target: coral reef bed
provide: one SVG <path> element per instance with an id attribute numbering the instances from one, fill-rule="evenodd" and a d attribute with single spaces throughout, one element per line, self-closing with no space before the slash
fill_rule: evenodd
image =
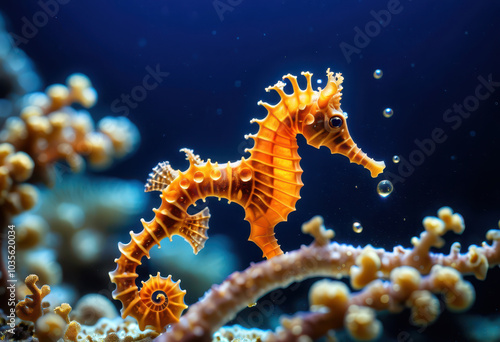
<path id="1" fill-rule="evenodd" d="M 312 235 L 315 240 L 311 245 L 253 265 L 241 272 L 235 272 L 219 285 L 214 285 L 211 290 L 184 314 L 179 321 L 168 328 L 154 341 L 309 341 L 324 336 L 334 337 L 334 332 L 344 328 L 351 338 L 358 340 L 373 340 L 382 334 L 383 328 L 377 317 L 377 311 L 386 311 L 391 314 L 400 313 L 405 308 L 409 308 L 410 322 L 417 327 L 426 327 L 436 321 L 441 312 L 440 303 L 444 304 L 448 310 L 455 312 L 467 310 L 473 305 L 475 298 L 474 287 L 461 276 L 471 274 L 480 279 L 485 279 L 488 270 L 500 264 L 500 230 L 490 229 L 486 235 L 491 244 L 485 242 L 479 247 L 471 244 L 467 253 L 460 253 L 459 243 L 453 244 L 448 254 L 429 252 L 432 247 L 441 247 L 444 241 L 441 237 L 450 230 L 460 235 L 464 229 L 464 222 L 461 216 L 446 206 L 438 211 L 438 217 L 427 217 L 423 220 L 424 232 L 419 236 L 412 239 L 413 248 L 394 247 L 392 252 L 370 246 L 359 247 L 331 242 L 335 232 L 325 229 L 321 217 L 316 217 L 302 226 L 303 231 Z M 92 300 L 90 306 L 88 299 L 82 299 L 76 311 L 87 310 L 90 314 L 70 313 L 71 308 L 63 303 L 50 314 L 42 300 L 50 291 L 49 286 L 36 287 L 37 276 L 30 276 L 25 281 L 34 294 L 17 305 L 18 316 L 24 320 L 36 322 L 34 335 L 42 341 L 57 335 L 71 341 L 79 341 L 83 338 L 94 341 L 137 340 L 141 338 L 153 338 L 158 334 L 153 330 L 138 331 L 134 321 L 114 317 L 113 309 L 104 311 L 106 299 Z M 317 281 L 309 291 L 310 311 L 281 318 L 280 327 L 274 331 L 248 330 L 239 326 L 221 327 L 242 309 L 253 305 L 263 295 L 273 290 L 307 278 L 319 276 L 337 279 Z M 22 339 L 34 331 L 23 323 L 18 323 L 11 336 L 15 339 Z M 84 327 L 83 322 L 97 322 L 94 328 Z M 344 277 L 349 278 L 351 290 L 345 283 L 337 280 Z M 495 338 L 495 329 L 488 333 Z M 469 334 L 474 341 L 474 331 Z"/>

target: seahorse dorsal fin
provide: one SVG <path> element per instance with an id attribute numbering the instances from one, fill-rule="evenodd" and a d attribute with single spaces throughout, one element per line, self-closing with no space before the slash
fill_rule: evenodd
<path id="1" fill-rule="evenodd" d="M 319 89 L 320 95 L 319 93 L 318 104 L 321 109 L 325 108 L 330 102 L 333 107 L 338 110 L 340 109 L 341 90 L 343 89 L 342 84 L 344 78 L 340 72 L 335 74 L 328 69 L 327 72 L 327 78 L 328 76 L 327 84 L 324 89 Z"/>
<path id="2" fill-rule="evenodd" d="M 203 164 L 204 162 L 200 157 L 199 155 L 195 155 L 193 150 L 185 148 L 181 148 L 180 152 L 184 152 L 186 154 L 186 158 L 191 164 L 198 165 Z"/>
<path id="3" fill-rule="evenodd" d="M 158 163 L 158 165 L 153 168 L 153 172 L 150 173 L 145 186 L 145 192 L 157 191 L 161 191 L 169 185 L 178 175 L 178 171 L 174 170 L 170 165 L 168 161 Z"/>

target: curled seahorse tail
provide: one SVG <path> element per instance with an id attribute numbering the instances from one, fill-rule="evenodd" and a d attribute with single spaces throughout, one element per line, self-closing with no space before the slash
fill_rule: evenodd
<path id="1" fill-rule="evenodd" d="M 120 258 L 116 259 L 117 266 L 115 270 L 109 273 L 111 281 L 116 284 L 116 288 L 113 292 L 113 298 L 121 301 L 123 305 L 121 312 L 122 318 L 129 316 L 133 317 L 138 321 L 139 327 L 142 331 L 149 325 L 159 332 L 167 325 L 177 322 L 186 306 L 184 302 L 185 291 L 179 287 L 180 281 L 174 282 L 170 275 L 166 278 L 161 277 L 159 273 L 155 276 L 151 276 L 139 289 L 135 282 L 138 275 L 136 271 L 137 266 L 141 265 L 141 259 L 145 256 L 149 258 L 149 250 L 156 245 L 160 246 L 161 239 L 167 238 L 171 240 L 174 235 L 182 236 L 192 247 L 195 255 L 203 248 L 207 239 L 208 221 L 210 217 L 209 209 L 205 208 L 192 216 L 185 211 L 191 203 L 188 199 L 193 200 L 195 194 L 199 196 L 202 188 L 198 187 L 195 178 L 191 182 L 195 191 L 192 195 L 183 191 L 187 188 L 180 177 L 181 173 L 173 169 L 168 162 L 161 162 L 153 170 L 148 179 L 145 191 L 160 191 L 162 202 L 159 208 L 152 209 L 155 215 L 153 219 L 148 222 L 141 220 L 144 229 L 139 233 L 130 232 L 131 239 L 128 244 L 119 243 L 118 247 L 121 253 Z M 190 150 L 184 150 L 193 166 L 203 161 Z"/>
<path id="2" fill-rule="evenodd" d="M 138 321 L 139 327 L 142 331 L 149 325 L 159 332 L 167 325 L 178 321 L 183 311 L 187 307 L 184 302 L 185 292 L 179 286 L 180 281 L 174 282 L 170 275 L 166 278 L 161 277 L 159 272 L 155 277 L 151 276 L 146 282 L 142 282 L 142 287 L 140 291 L 136 285 L 135 280 L 138 276 L 136 269 L 141 263 L 141 259 L 145 256 L 149 258 L 149 250 L 154 246 L 160 244 L 160 240 L 166 237 L 166 231 L 157 223 L 156 218 L 149 222 L 141 220 L 144 228 L 138 235 L 130 231 L 131 241 L 127 244 L 118 243 L 121 254 L 120 258 L 114 260 L 118 264 L 115 270 L 109 273 L 111 282 L 117 285 L 112 294 L 113 298 L 122 302 L 121 314 L 122 318 L 129 316 L 133 317 Z"/>
<path id="3" fill-rule="evenodd" d="M 166 278 L 160 276 L 159 272 L 154 278 L 151 274 L 150 277 L 146 282 L 142 282 L 142 288 L 138 291 L 137 286 L 132 286 L 122 291 L 113 290 L 113 298 L 121 301 L 123 305 L 121 312 L 122 319 L 128 316 L 134 317 L 137 321 L 140 329 L 143 330 L 148 326 L 152 326 L 156 331 L 161 332 L 164 327 L 170 324 L 178 322 L 183 310 L 188 307 L 184 302 L 184 298 L 186 291 L 180 288 L 180 280 L 173 282 L 171 274 Z M 115 274 L 111 272 L 110 277 L 115 284 L 116 282 L 118 288 L 125 277 L 121 274 Z"/>

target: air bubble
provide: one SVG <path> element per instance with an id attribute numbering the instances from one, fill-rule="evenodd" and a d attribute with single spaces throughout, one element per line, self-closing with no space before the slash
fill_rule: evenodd
<path id="1" fill-rule="evenodd" d="M 383 112 L 384 117 L 388 118 L 392 117 L 394 113 L 392 109 L 393 108 L 386 108 Z"/>
<path id="2" fill-rule="evenodd" d="M 393 184 L 388 180 L 384 180 L 380 182 L 379 182 L 377 186 L 377 192 L 380 196 L 384 198 L 388 196 L 392 193 L 393 189 Z"/>
<path id="3" fill-rule="evenodd" d="M 352 227 L 354 232 L 357 233 L 361 233 L 363 230 L 363 226 L 358 222 L 354 222 Z"/>
<path id="4" fill-rule="evenodd" d="M 379 79 L 382 78 L 383 74 L 383 71 L 380 69 L 376 69 L 373 74 L 373 76 L 375 79 Z"/>
<path id="5" fill-rule="evenodd" d="M 393 163 L 397 163 L 396 164 L 400 162 L 400 157 L 398 155 L 394 155 L 392 159 Z"/>

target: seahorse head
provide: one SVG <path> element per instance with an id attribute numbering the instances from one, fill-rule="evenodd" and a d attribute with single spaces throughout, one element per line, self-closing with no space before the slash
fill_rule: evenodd
<path id="1" fill-rule="evenodd" d="M 334 74 L 328 69 L 327 71 L 328 81 L 327 85 L 316 93 L 317 97 L 316 103 L 312 106 L 310 111 L 304 118 L 302 124 L 302 133 L 307 140 L 308 144 L 317 148 L 324 146 L 330 149 L 332 154 L 340 154 L 349 158 L 351 162 L 364 166 L 371 172 L 371 176 L 375 177 L 382 172 L 386 164 L 382 161 L 376 161 L 368 157 L 354 142 L 349 133 L 347 125 L 347 116 L 340 107 L 342 84 L 343 78 L 340 73 Z"/>

